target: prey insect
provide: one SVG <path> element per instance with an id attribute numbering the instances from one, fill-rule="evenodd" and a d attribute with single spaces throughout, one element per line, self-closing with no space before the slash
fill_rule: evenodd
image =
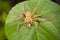
<path id="1" fill-rule="evenodd" d="M 37 29 L 39 22 L 38 22 L 40 19 L 45 20 L 52 20 L 48 18 L 40 18 L 44 15 L 39 14 L 35 14 L 35 11 L 39 8 L 40 4 L 39 2 L 34 9 L 33 8 L 32 12 L 25 9 L 25 4 L 24 2 L 23 8 L 22 8 L 24 12 L 24 14 L 23 15 L 19 14 L 18 15 L 16 18 L 22 18 L 23 20 L 23 21 L 18 23 L 17 31 L 19 32 L 20 30 L 21 25 L 26 24 L 28 26 L 26 27 L 31 27 L 32 24 L 34 24 L 36 28 Z"/>

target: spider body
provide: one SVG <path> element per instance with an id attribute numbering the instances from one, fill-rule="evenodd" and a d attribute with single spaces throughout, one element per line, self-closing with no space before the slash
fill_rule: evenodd
<path id="1" fill-rule="evenodd" d="M 24 3 L 22 10 L 23 8 L 24 14 L 23 16 L 22 14 L 22 18 L 21 15 L 17 16 L 19 19 L 19 17 L 24 19 L 23 20 L 23 21 L 18 23 L 18 29 L 17 27 L 18 33 L 22 24 L 25 24 L 29 27 L 31 27 L 32 24 L 34 24 L 37 30 L 37 28 L 39 23 L 35 20 L 51 20 L 51 17 L 50 19 L 48 18 L 42 18 L 40 17 L 44 15 L 38 14 L 34 15 L 36 14 L 34 14 L 37 9 L 39 8 L 40 2 L 39 2 L 36 7 L 32 10 L 32 12 L 27 10 L 26 12 L 25 7 L 24 5 L 26 4 Z M 16 19 L 16 18 L 15 17 L 15 19 Z"/>
<path id="2" fill-rule="evenodd" d="M 31 25 L 29 24 L 31 24 L 33 20 L 32 19 L 32 15 L 30 11 L 25 11 L 27 12 L 23 15 L 25 15 L 24 22 L 25 23 L 29 26 Z"/>
<path id="3" fill-rule="evenodd" d="M 23 23 L 27 24 L 28 28 L 29 26 L 30 28 L 31 24 L 34 24 L 34 21 L 38 20 L 35 18 L 41 16 L 42 15 L 35 15 L 30 11 L 26 11 L 24 14 L 24 22 Z"/>

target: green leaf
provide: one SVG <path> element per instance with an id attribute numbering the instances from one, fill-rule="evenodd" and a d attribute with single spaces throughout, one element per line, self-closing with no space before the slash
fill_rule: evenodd
<path id="1" fill-rule="evenodd" d="M 26 1 L 24 2 L 26 3 L 22 2 L 13 7 L 9 13 L 5 24 L 5 32 L 7 36 L 8 39 L 11 40 L 60 40 L 60 17 L 59 19 L 60 15 L 60 6 L 48 0 L 29 0 L 31 1 Z M 40 2 L 39 8 L 35 11 L 35 14 L 43 14 L 44 16 L 42 17 L 49 18 L 53 18 L 51 17 L 55 18 L 55 20 L 47 21 L 40 21 L 39 25 L 37 30 L 35 30 L 35 26 L 33 24 L 31 27 L 27 27 L 27 26 L 23 24 L 20 29 L 20 31 L 18 34 L 17 30 L 19 21 L 21 24 L 22 20 L 23 19 L 16 19 L 15 17 L 20 13 L 21 14 L 23 14 L 24 13 L 22 8 L 25 3 L 25 9 L 28 11 L 32 11 L 39 2 Z M 16 20 L 17 21 L 12 22 L 15 18 Z"/>

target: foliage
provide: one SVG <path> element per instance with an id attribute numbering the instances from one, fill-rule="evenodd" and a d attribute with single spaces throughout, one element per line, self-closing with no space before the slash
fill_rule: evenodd
<path id="1" fill-rule="evenodd" d="M 18 23 L 22 21 L 22 19 L 16 19 L 16 21 L 12 22 L 14 20 L 18 13 L 23 14 L 24 13 L 21 7 L 23 6 L 24 2 L 22 2 L 13 7 L 9 13 L 6 21 L 5 27 L 5 31 L 6 35 L 9 40 L 60 40 L 59 36 L 60 38 L 60 32 L 59 34 L 60 30 L 59 32 L 60 28 L 59 30 L 60 26 L 60 17 L 59 19 L 60 15 L 60 6 L 48 0 L 36 0 L 38 1 L 34 0 L 29 0 L 31 1 L 24 1 L 26 2 L 25 7 L 27 11 L 30 10 L 28 11 L 32 11 L 39 2 L 40 2 L 39 8 L 36 10 L 35 14 L 43 14 L 44 16 L 43 17 L 49 18 L 53 18 L 51 17 L 55 18 L 55 20 L 47 21 L 43 21 L 41 19 L 39 24 L 37 25 L 39 25 L 38 28 L 39 26 L 38 30 L 35 30 L 35 28 L 33 24 L 30 28 L 27 27 L 23 24 L 21 28 L 20 27 L 20 31 L 18 34 L 17 31 Z"/>
<path id="2" fill-rule="evenodd" d="M 4 27 L 5 19 L 6 21 L 7 12 L 9 9 L 8 10 L 9 3 L 6 1 L 4 1 L 0 0 L 0 40 L 4 40 L 7 39 L 4 31 Z"/>

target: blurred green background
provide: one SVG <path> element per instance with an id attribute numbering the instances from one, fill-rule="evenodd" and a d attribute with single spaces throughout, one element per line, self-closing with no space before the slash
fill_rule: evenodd
<path id="1" fill-rule="evenodd" d="M 20 2 L 24 1 L 26 0 L 0 0 L 0 40 L 8 40 L 4 32 L 4 26 L 6 18 L 11 8 L 15 5 Z M 58 4 L 60 4 L 60 0 L 51 0 L 54 2 Z"/>

